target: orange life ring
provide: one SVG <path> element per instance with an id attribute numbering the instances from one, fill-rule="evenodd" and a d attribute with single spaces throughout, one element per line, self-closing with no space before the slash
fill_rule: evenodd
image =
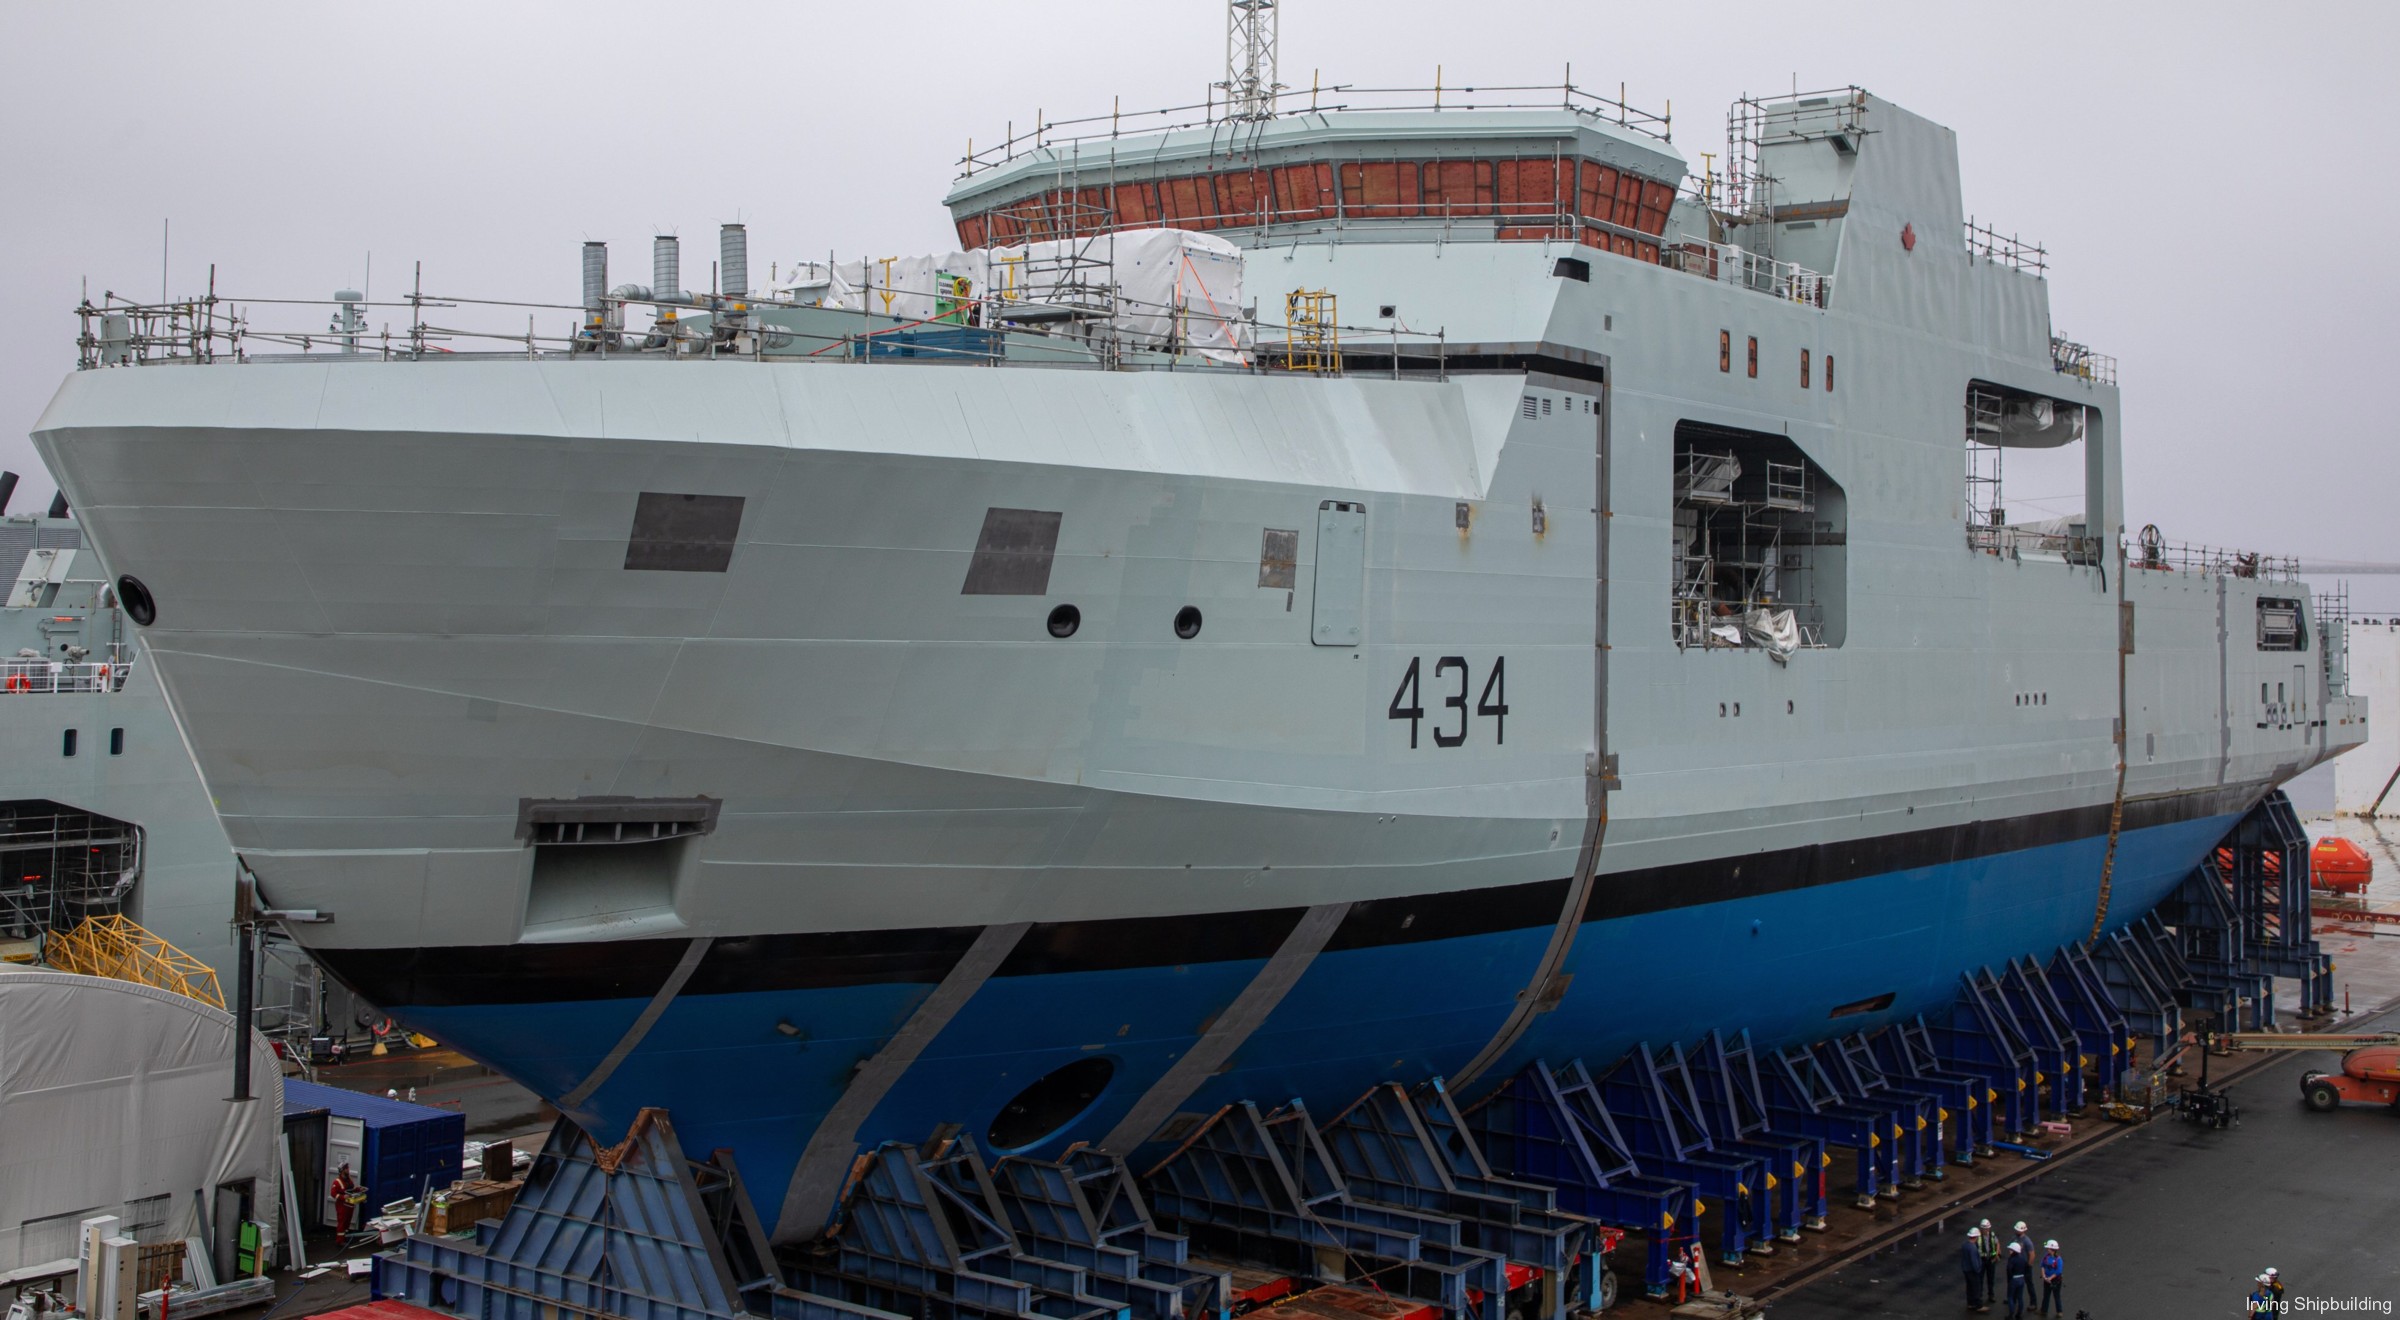
<path id="1" fill-rule="evenodd" d="M 5 682 L 5 690 L 12 692 L 30 691 L 31 687 L 29 678 L 22 673 L 10 673 Z"/>

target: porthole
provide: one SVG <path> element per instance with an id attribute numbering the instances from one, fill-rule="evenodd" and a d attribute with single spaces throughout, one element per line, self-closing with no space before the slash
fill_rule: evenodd
<path id="1" fill-rule="evenodd" d="M 1048 616 L 1046 626 L 1051 637 L 1063 639 L 1071 637 L 1080 627 L 1080 610 L 1072 604 L 1061 604 L 1053 609 Z"/>
<path id="2" fill-rule="evenodd" d="M 1176 635 L 1181 639 L 1188 640 L 1194 638 L 1200 633 L 1202 625 L 1202 614 L 1196 607 L 1187 605 L 1181 608 L 1174 617 L 1173 628 Z"/>
<path id="3" fill-rule="evenodd" d="M 1114 1075 L 1115 1062 L 1105 1055 L 1093 1055 L 1076 1060 L 1040 1078 L 1009 1100 L 995 1117 L 987 1133 L 988 1147 L 997 1153 L 1029 1148 L 1055 1135 L 1091 1107 Z"/>
<path id="4" fill-rule="evenodd" d="M 137 578 L 127 575 L 119 578 L 117 586 L 119 598 L 127 614 L 138 625 L 148 627 L 156 618 L 155 602 L 147 587 Z"/>

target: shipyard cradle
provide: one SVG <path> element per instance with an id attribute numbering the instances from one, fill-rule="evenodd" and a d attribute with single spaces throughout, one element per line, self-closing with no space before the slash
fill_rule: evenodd
<path id="1" fill-rule="evenodd" d="M 351 295 L 332 335 L 279 343 L 215 303 L 88 309 L 84 356 L 35 433 L 135 617 L 237 853 L 325 967 L 404 1022 L 509 1073 L 609 1142 L 647 1105 L 669 1109 L 687 1149 L 728 1149 L 779 1241 L 819 1232 L 858 1151 L 957 1125 L 998 1152 L 1154 1146 L 1239 1098 L 1333 1112 L 1379 1081 L 1446 1078 L 1470 1095 L 1519 1067 L 1746 1027 L 1763 1046 L 1879 1026 L 1949 1000 L 1961 970 L 2048 951 L 2141 916 L 2274 786 L 2364 737 L 2366 712 L 2327 663 L 2340 649 L 2287 565 L 2125 536 L 2114 364 L 2055 335 L 2031 253 L 1966 222 L 1951 132 L 1857 89 L 1736 106 L 1727 177 L 1694 182 L 1657 122 L 1553 88 L 1548 106 L 1297 109 L 1178 129 L 1022 144 L 970 164 L 948 199 L 963 251 L 923 263 L 843 263 L 753 297 L 740 233 L 728 227 L 720 297 L 683 294 L 666 239 L 652 286 L 606 286 L 605 251 L 587 251 L 585 311 L 570 333 L 462 352 L 410 307 L 379 336 Z M 2037 451 L 2081 456 L 2082 512 L 2010 522 L 1998 464 Z M 1203 267 L 1240 274 L 1233 305 L 1198 295 Z M 931 274 L 922 303 L 896 302 L 901 269 Z"/>

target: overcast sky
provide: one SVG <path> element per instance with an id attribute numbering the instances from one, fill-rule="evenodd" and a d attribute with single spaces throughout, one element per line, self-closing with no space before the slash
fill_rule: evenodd
<path id="1" fill-rule="evenodd" d="M 45 504 L 52 488 L 24 436 L 71 364 L 80 287 L 155 297 L 161 285 L 161 220 L 172 221 L 166 281 L 177 296 L 201 289 L 213 261 L 220 289 L 244 297 L 320 297 L 372 275 L 378 300 L 402 292 L 418 260 L 429 291 L 560 302 L 575 298 L 580 241 L 612 241 L 612 281 L 647 279 L 647 238 L 668 229 L 685 235 L 685 284 L 702 288 L 720 220 L 750 223 L 754 269 L 808 254 L 936 251 L 954 244 L 939 200 L 970 137 L 988 146 L 1014 123 L 1197 100 L 1223 62 L 1221 1 L 820 4 L 49 4 L 0 0 L 0 464 L 26 474 L 15 507 Z M 1672 110 L 1684 154 L 1722 150 L 1726 104 L 1737 95 L 1858 84 L 1958 131 L 1967 211 L 2044 242 L 2050 253 L 2055 329 L 2121 359 L 2129 525 L 2157 521 L 2171 537 L 2346 560 L 2400 560 L 2391 507 L 2400 485 L 2393 358 L 2400 353 L 2400 185 L 2387 140 L 2400 111 L 2400 4 L 2152 3 L 1632 4 L 1522 0 L 1285 0 L 1282 80 L 1422 85 L 1555 82 L 1570 61 L 1580 84 L 1626 88 L 1633 104 Z M 2353 581 L 2371 608 L 2400 612 L 2400 577 Z"/>

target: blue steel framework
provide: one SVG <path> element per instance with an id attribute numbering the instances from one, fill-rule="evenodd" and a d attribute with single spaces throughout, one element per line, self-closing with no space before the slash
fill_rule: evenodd
<path id="1" fill-rule="evenodd" d="M 1468 1320 L 1557 1319 L 1614 1295 L 1604 1257 L 1625 1231 L 1645 1238 L 1643 1287 L 1662 1296 L 1707 1213 L 1719 1214 L 1718 1249 L 1732 1263 L 1823 1226 L 1833 1146 L 1853 1152 L 1858 1203 L 1896 1196 L 2122 1087 L 2134 1074 L 2137 1037 L 2152 1036 L 2151 1069 L 2175 1057 L 2186 1011 L 2244 1025 L 2271 1021 L 2274 976 L 2300 979 L 2304 1014 L 2331 1010 L 2330 964 L 2306 932 L 2306 837 L 2279 793 L 2246 818 L 2163 909 L 2085 945 L 1962 974 L 1955 1000 L 1936 1015 L 1760 1055 L 1744 1032 L 1710 1032 L 1693 1051 L 1642 1045 L 1597 1075 L 1581 1060 L 1533 1063 L 1463 1109 L 1439 1080 L 1413 1088 L 1385 1082 L 1322 1124 L 1300 1103 L 1223 1105 L 1140 1179 L 1118 1157 L 1077 1146 L 1053 1161 L 1009 1156 L 992 1165 L 952 1127 L 921 1147 L 886 1143 L 855 1161 L 833 1234 L 778 1260 L 729 1159 L 688 1160 L 664 1112 L 648 1109 L 623 1144 L 604 1150 L 562 1118 L 507 1220 L 478 1225 L 473 1240 L 419 1238 L 377 1259 L 376 1291 L 479 1320 L 533 1320 L 550 1307 L 631 1320 L 887 1320 L 1228 1320 L 1236 1297 L 1226 1270 L 1192 1255 L 1195 1242 L 1219 1258 L 1309 1278 L 1343 1279 Z"/>

